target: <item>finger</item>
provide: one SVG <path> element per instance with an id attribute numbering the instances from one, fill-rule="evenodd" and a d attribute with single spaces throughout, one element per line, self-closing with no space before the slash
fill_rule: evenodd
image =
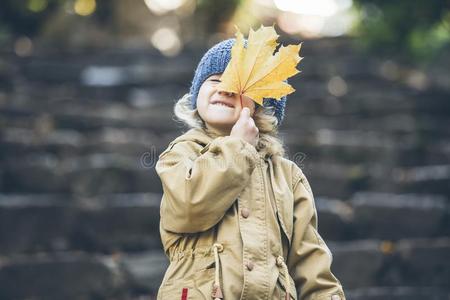
<path id="1" fill-rule="evenodd" d="M 250 112 L 249 108 L 245 107 L 241 110 L 241 118 L 242 118 L 246 119 L 250 117 Z"/>

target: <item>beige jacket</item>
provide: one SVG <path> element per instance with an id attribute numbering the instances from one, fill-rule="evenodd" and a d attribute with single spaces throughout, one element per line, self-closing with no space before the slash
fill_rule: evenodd
<path id="1" fill-rule="evenodd" d="M 164 190 L 160 210 L 160 233 L 165 252 L 170 262 L 158 292 L 158 300 L 217 299 L 233 300 L 242 299 L 298 299 L 304 300 L 345 299 L 341 284 L 330 270 L 332 259 L 331 253 L 317 231 L 317 214 L 311 189 L 305 176 L 295 163 L 279 156 L 262 157 L 253 146 L 242 139 L 228 136 L 211 139 L 202 129 L 191 129 L 171 142 L 166 150 L 160 154 L 156 167 Z"/>

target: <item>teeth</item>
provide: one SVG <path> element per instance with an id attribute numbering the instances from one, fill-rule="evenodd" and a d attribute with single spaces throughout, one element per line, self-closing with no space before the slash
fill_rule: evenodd
<path id="1" fill-rule="evenodd" d="M 232 109 L 232 106 L 224 104 L 225 103 L 216 102 L 218 103 L 214 103 L 214 105 L 218 105 L 222 106 L 231 107 Z"/>

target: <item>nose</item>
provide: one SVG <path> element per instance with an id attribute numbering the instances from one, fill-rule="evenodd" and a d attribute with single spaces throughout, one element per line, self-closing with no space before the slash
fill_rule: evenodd
<path id="1" fill-rule="evenodd" d="M 234 93 L 230 92 L 223 91 L 219 91 L 219 95 L 224 95 L 229 97 L 233 97 L 234 95 Z"/>

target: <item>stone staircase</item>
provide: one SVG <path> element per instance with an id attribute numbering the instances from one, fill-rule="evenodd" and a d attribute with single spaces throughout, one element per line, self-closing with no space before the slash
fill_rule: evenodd
<path id="1" fill-rule="evenodd" d="M 172 120 L 173 104 L 188 88 L 195 65 L 201 52 L 190 50 L 171 60 L 149 51 L 112 50 L 100 54 L 44 55 L 20 59 L 4 51 L 0 56 L 0 299 L 153 299 L 168 263 L 161 249 L 158 229 L 161 186 L 154 167 L 158 154 L 185 128 Z M 448 299 L 450 295 L 450 114 L 450 91 L 434 88 L 419 90 L 379 75 L 382 61 L 355 53 L 347 39 L 325 39 L 303 43 L 302 74 L 290 82 L 298 91 L 290 97 L 281 134 L 287 145 L 289 157 L 302 167 L 312 186 L 319 214 L 319 229 L 334 254 L 333 270 L 344 286 L 349 300 L 403 299 Z M 347 92 L 339 97 L 331 95 L 329 79 L 339 75 L 338 82 Z"/>

